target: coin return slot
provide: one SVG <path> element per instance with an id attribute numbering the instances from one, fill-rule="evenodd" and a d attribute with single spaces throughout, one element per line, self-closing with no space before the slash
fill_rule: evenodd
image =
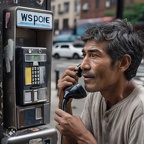
<path id="1" fill-rule="evenodd" d="M 34 91 L 34 101 L 37 101 L 38 99 L 38 95 L 37 91 Z"/>
<path id="2" fill-rule="evenodd" d="M 25 103 L 29 103 L 32 102 L 31 92 L 25 92 L 24 97 L 24 101 Z"/>
<path id="3" fill-rule="evenodd" d="M 36 108 L 36 120 L 41 119 L 42 119 L 42 109 L 40 108 Z"/>

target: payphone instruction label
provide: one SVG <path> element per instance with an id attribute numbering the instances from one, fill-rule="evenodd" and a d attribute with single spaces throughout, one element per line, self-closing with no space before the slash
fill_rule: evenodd
<path id="1" fill-rule="evenodd" d="M 48 29 L 52 29 L 52 14 L 48 13 L 44 13 L 36 12 L 21 10 L 17 10 L 17 26 L 20 27 L 35 28 Z"/>

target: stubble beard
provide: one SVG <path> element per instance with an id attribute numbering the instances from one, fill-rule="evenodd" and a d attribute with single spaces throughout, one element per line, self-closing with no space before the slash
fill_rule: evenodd
<path id="1" fill-rule="evenodd" d="M 99 91 L 97 87 L 93 85 L 94 86 L 88 86 L 88 84 L 86 84 L 84 85 L 87 92 L 95 92 Z"/>

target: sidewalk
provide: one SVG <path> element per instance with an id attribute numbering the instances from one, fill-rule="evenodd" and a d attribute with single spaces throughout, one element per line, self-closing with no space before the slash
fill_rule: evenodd
<path id="1" fill-rule="evenodd" d="M 53 127 L 55 127 L 56 123 L 54 120 L 55 113 L 54 113 L 56 109 L 58 106 L 58 100 L 57 91 L 55 86 L 55 82 L 51 82 L 51 115 L 50 113 L 51 118 L 50 125 Z"/>

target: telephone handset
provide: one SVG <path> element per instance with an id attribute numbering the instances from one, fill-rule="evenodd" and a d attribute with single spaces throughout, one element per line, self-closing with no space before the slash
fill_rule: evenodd
<path id="1" fill-rule="evenodd" d="M 82 76 L 82 69 L 80 67 L 81 64 L 80 64 L 76 67 L 78 67 L 78 71 L 76 71 L 77 76 L 80 77 Z"/>
<path id="2" fill-rule="evenodd" d="M 62 110 L 66 111 L 66 105 L 69 99 L 72 98 L 78 99 L 85 98 L 87 94 L 86 93 L 86 92 L 82 86 L 80 85 L 82 84 L 77 83 L 79 84 L 76 84 L 66 88 L 64 92 L 64 96 L 62 104 Z M 82 69 L 80 67 L 80 63 L 78 66 L 78 71 L 74 71 L 76 72 L 78 77 L 81 77 Z"/>

